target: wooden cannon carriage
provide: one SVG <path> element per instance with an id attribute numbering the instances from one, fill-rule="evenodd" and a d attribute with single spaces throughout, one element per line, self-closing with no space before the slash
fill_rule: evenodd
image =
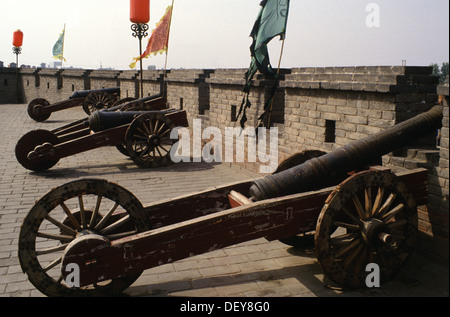
<path id="1" fill-rule="evenodd" d="M 175 140 L 170 139 L 170 133 L 173 128 L 180 126 L 186 127 L 188 125 L 185 111 L 167 108 L 166 98 L 156 95 L 145 98 L 124 103 L 114 107 L 95 112 L 87 118 L 79 120 L 51 131 L 41 129 L 28 132 L 16 144 L 15 152 L 18 162 L 24 167 L 33 171 L 42 171 L 53 167 L 60 159 L 86 151 L 106 146 L 116 146 L 121 153 L 129 156 L 139 166 L 144 168 L 161 166 L 170 162 L 170 149 Z"/>
<path id="2" fill-rule="evenodd" d="M 364 285 L 366 264 L 375 263 L 379 265 L 383 282 L 392 277 L 403 265 L 412 251 L 417 228 L 417 206 L 425 204 L 427 197 L 427 171 L 422 169 L 395 174 L 381 167 L 366 167 L 375 158 L 390 152 L 400 145 L 440 127 L 442 119 L 442 110 L 437 107 L 427 112 L 374 136 L 350 144 L 331 153 L 319 156 L 302 153 L 300 157 L 315 157 L 293 167 L 289 162 L 276 173 L 257 180 L 240 182 L 149 205 L 144 207 L 132 193 L 120 186 L 105 180 L 91 179 L 76 180 L 53 189 L 36 202 L 24 220 L 19 237 L 19 258 L 21 266 L 32 284 L 43 293 L 50 296 L 96 296 L 119 293 L 132 284 L 144 270 L 150 268 L 254 239 L 283 240 L 304 233 L 314 232 L 318 260 L 328 278 L 345 287 L 356 288 Z M 77 267 L 77 282 L 73 283 L 73 267 Z"/>
<path id="3" fill-rule="evenodd" d="M 51 104 L 45 98 L 37 98 L 32 100 L 27 107 L 27 113 L 32 119 L 38 122 L 42 122 L 48 119 L 52 113 L 79 106 L 82 106 L 83 110 L 89 115 L 99 110 L 109 108 L 117 104 L 123 103 L 128 100 L 128 98 L 119 100 L 120 92 L 120 87 L 115 88 L 108 88 L 93 90 L 76 91 L 69 99 Z"/>

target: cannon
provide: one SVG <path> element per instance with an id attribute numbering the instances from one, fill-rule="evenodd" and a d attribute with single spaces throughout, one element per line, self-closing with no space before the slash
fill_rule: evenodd
<path id="1" fill-rule="evenodd" d="M 116 146 L 120 152 L 130 157 L 139 167 L 146 168 L 163 166 L 170 163 L 170 148 L 176 142 L 170 138 L 170 131 L 176 127 L 184 127 L 188 125 L 185 111 L 168 108 L 165 98 L 158 95 L 124 103 L 114 107 L 95 112 L 88 117 L 50 131 L 41 129 L 30 131 L 20 138 L 15 147 L 16 158 L 21 165 L 27 169 L 34 171 L 44 171 L 56 165 L 60 159 L 66 157 L 90 150 L 106 146 Z"/>
<path id="2" fill-rule="evenodd" d="M 46 99 L 40 98 L 33 99 L 28 105 L 27 110 L 28 115 L 34 120 L 38 122 L 42 122 L 48 119 L 52 113 L 63 110 L 79 106 L 82 106 L 85 113 L 89 115 L 96 111 L 103 109 L 112 107 L 114 105 L 126 102 L 127 101 L 131 101 L 129 98 L 121 99 L 119 101 L 120 89 L 119 87 L 116 88 L 109 88 L 93 90 L 76 91 L 70 96 L 68 100 L 61 101 L 53 104 L 50 104 Z"/>
<path id="3" fill-rule="evenodd" d="M 35 287 L 47 296 L 100 296 L 120 293 L 132 284 L 144 270 L 161 265 L 255 239 L 280 240 L 302 234 L 313 232 L 318 261 L 324 272 L 331 280 L 346 288 L 363 287 L 368 273 L 364 269 L 370 263 L 379 264 L 382 282 L 392 278 L 405 263 L 413 249 L 417 228 L 417 206 L 427 204 L 427 171 L 423 169 L 394 173 L 382 166 L 364 166 L 372 162 L 373 156 L 381 156 L 418 136 L 438 129 L 442 121 L 442 109 L 436 106 L 431 110 L 385 131 L 327 154 L 319 153 L 303 153 L 287 163 L 274 174 L 258 179 L 238 182 L 144 206 L 131 192 L 117 184 L 102 179 L 79 179 L 54 188 L 37 201 L 25 218 L 20 231 L 18 253 L 21 267 Z M 78 277 L 75 284 L 74 267 Z"/>

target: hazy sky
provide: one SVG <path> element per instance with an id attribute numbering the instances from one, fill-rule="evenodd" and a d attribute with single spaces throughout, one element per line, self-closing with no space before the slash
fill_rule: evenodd
<path id="1" fill-rule="evenodd" d="M 449 61 L 449 0 L 292 0 L 281 67 L 383 65 L 401 65 L 403 59 L 408 65 L 427 65 Z M 87 68 L 110 67 L 118 69 L 128 69 L 133 57 L 138 56 L 138 40 L 131 35 L 129 16 L 129 0 L 0 0 L 0 60 L 7 65 L 16 60 L 12 50 L 12 34 L 18 28 L 24 33 L 23 53 L 19 56 L 19 64 L 38 65 L 52 62 L 52 48 L 66 23 L 65 55 L 68 66 Z M 260 0 L 175 0 L 168 59 L 168 68 L 248 68 L 250 61 L 249 47 L 251 43 L 249 35 L 260 8 Z M 172 0 L 151 0 L 151 12 L 150 31 L 154 28 Z M 375 12 L 365 10 L 371 2 L 379 7 L 379 26 L 367 27 L 366 18 Z M 272 64 L 277 65 L 280 52 L 280 43 L 277 39 L 270 47 Z M 144 69 L 149 65 L 164 66 L 165 55 L 144 59 Z M 149 37 L 143 40 L 144 50 Z"/>

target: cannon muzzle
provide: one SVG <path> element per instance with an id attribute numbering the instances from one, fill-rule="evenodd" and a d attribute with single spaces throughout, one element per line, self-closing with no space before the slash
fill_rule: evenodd
<path id="1" fill-rule="evenodd" d="M 306 162 L 276 174 L 267 176 L 259 180 L 254 181 L 250 189 L 250 194 L 255 201 L 315 190 L 333 185 L 333 182 L 341 176 L 351 171 L 359 169 L 372 162 L 376 158 L 380 157 L 406 145 L 413 140 L 439 129 L 442 125 L 443 113 L 440 106 L 435 106 L 430 110 L 381 132 L 363 139 L 352 142 L 345 146 L 320 157 L 312 159 Z"/>

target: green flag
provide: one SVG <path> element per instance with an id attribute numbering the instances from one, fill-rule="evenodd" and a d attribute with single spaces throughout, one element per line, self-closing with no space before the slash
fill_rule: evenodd
<path id="1" fill-rule="evenodd" d="M 63 60 L 65 61 L 65 58 L 63 57 L 64 47 L 65 29 L 65 27 L 59 37 L 59 38 L 53 47 L 53 57 L 54 59 Z"/>
<path id="2" fill-rule="evenodd" d="M 258 70 L 263 74 L 271 78 L 277 79 L 277 75 L 271 65 L 267 46 L 270 41 L 278 35 L 282 41 L 285 37 L 286 29 L 289 10 L 290 0 L 263 0 L 260 4 L 262 7 L 256 20 L 250 35 L 254 40 L 250 48 L 251 54 L 251 64 L 245 75 L 246 82 L 243 90 L 246 94 L 242 102 L 239 112 L 238 117 L 242 114 L 241 123 L 242 128 L 247 120 L 246 113 L 246 109 L 252 107 L 248 97 L 250 90 L 252 81 L 254 76 Z M 276 86 L 272 88 L 273 94 L 270 100 L 272 100 L 276 90 Z M 271 102 L 265 106 L 266 112 Z M 275 85 L 278 86 L 278 79 Z"/>
<path id="3" fill-rule="evenodd" d="M 289 0 L 265 0 L 260 3 L 262 7 L 253 28 L 251 35 L 253 42 L 250 48 L 252 56 L 252 65 L 251 70 L 254 69 L 254 63 L 260 72 L 266 75 L 274 75 L 275 73 L 271 67 L 270 62 L 267 45 L 275 36 L 280 36 L 281 41 L 285 36 L 286 28 L 289 10 Z"/>

